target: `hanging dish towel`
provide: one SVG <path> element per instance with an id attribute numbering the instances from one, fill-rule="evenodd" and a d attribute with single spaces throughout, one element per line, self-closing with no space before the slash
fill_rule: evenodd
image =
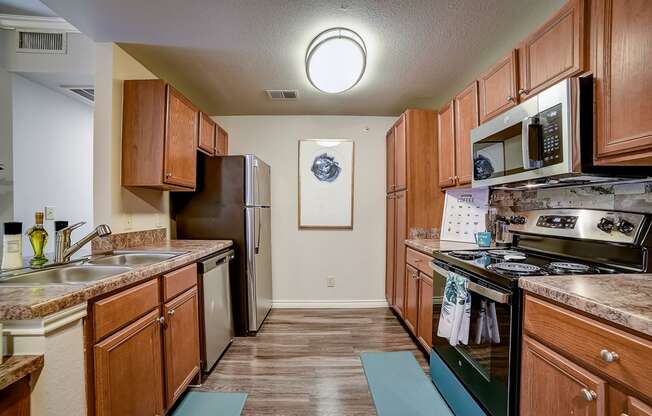
<path id="1" fill-rule="evenodd" d="M 491 343 L 496 344 L 500 344 L 500 335 L 498 329 L 498 323 L 496 314 L 495 303 L 482 298 L 480 301 L 480 307 L 475 321 L 474 342 L 477 344 Z"/>
<path id="2" fill-rule="evenodd" d="M 458 274 L 449 271 L 444 290 L 444 298 L 442 304 L 442 310 L 439 321 L 437 335 L 449 340 L 450 345 L 455 346 L 459 343 L 468 344 L 470 322 L 471 304 L 471 297 L 466 286 L 468 282 L 466 278 Z"/>

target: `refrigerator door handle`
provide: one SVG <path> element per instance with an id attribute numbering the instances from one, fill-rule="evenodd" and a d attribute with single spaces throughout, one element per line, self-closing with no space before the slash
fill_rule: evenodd
<path id="1" fill-rule="evenodd" d="M 247 255 L 246 260 L 247 295 L 248 302 L 249 328 L 255 330 L 256 326 L 255 324 L 257 319 L 256 315 L 257 311 L 256 276 L 256 268 L 255 259 L 257 249 L 255 245 L 256 213 L 256 209 L 248 206 L 245 210 L 246 219 L 245 217 L 246 231 L 245 242 Z"/>

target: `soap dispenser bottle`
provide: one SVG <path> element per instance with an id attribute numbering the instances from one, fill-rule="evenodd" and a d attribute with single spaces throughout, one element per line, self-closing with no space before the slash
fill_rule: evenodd
<path id="1" fill-rule="evenodd" d="M 34 252 L 34 256 L 30 261 L 30 265 L 44 265 L 48 260 L 43 253 L 48 240 L 48 234 L 43 226 L 44 212 L 35 212 L 35 225 L 28 230 L 26 234 L 29 237 L 30 243 Z"/>
<path id="2" fill-rule="evenodd" d="M 0 269 L 11 269 L 23 267 L 22 232 L 22 223 L 18 222 L 4 222 L 3 251 L 2 263 Z"/>

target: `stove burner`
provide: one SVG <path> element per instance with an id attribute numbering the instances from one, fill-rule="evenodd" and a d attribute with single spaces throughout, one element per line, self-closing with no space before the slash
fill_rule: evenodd
<path id="1" fill-rule="evenodd" d="M 485 253 L 482 251 L 477 251 L 464 250 L 460 251 L 454 251 L 447 253 L 453 257 L 458 258 L 465 260 L 470 260 L 482 257 Z"/>
<path id="2" fill-rule="evenodd" d="M 516 277 L 534 275 L 544 275 L 547 273 L 540 268 L 540 267 L 533 265 L 525 263 L 509 262 L 503 262 L 492 264 L 487 266 L 487 269 L 496 272 L 500 274 L 505 274 L 509 276 Z"/>
<path id="3" fill-rule="evenodd" d="M 601 272 L 593 267 L 583 264 L 568 262 L 550 262 L 546 267 L 547 270 L 554 274 L 596 274 Z"/>

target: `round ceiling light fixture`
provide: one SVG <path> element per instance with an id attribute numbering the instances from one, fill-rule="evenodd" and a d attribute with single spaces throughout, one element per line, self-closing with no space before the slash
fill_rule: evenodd
<path id="1" fill-rule="evenodd" d="M 349 29 L 337 27 L 329 29 L 321 33 L 314 38 L 308 47 L 305 61 L 307 77 L 312 85 L 319 90 L 328 93 L 339 93 L 349 90 L 359 82 L 365 72 L 367 53 L 366 47 L 362 38 L 355 32 Z"/>

